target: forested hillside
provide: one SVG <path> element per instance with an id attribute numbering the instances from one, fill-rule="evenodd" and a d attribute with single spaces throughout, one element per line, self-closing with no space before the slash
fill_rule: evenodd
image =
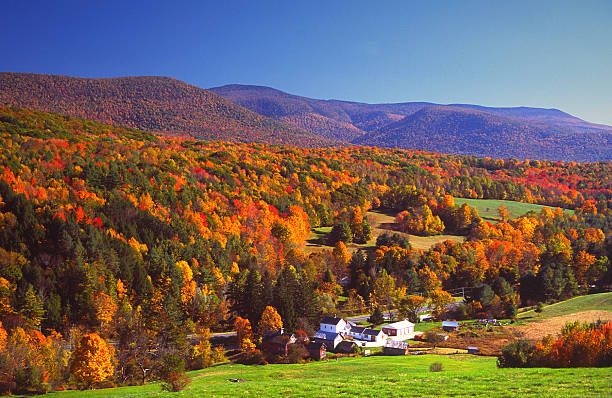
<path id="1" fill-rule="evenodd" d="M 467 154 L 500 158 L 516 157 L 521 159 L 530 158 L 558 159 L 578 161 L 607 160 L 612 159 L 612 130 L 590 130 L 584 131 L 565 128 L 561 126 L 545 124 L 497 115 L 479 110 L 444 106 L 429 106 L 394 123 L 389 124 L 355 140 L 357 144 L 405 148 L 410 147 L 456 154 Z"/>
<path id="2" fill-rule="evenodd" d="M 481 156 L 584 161 L 612 160 L 612 127 L 590 123 L 556 109 L 531 108 L 527 107 L 499 108 L 465 104 L 442 105 L 424 102 L 414 102 L 383 104 L 372 104 L 333 100 L 320 100 L 292 95 L 267 87 L 240 85 L 229 85 L 210 89 L 233 102 L 266 116 L 289 123 L 321 136 L 350 142 L 354 144 L 429 150 L 446 153 Z"/>
<path id="3" fill-rule="evenodd" d="M 287 124 L 263 116 L 237 105 L 214 93 L 168 77 L 130 77 L 99 79 L 91 79 L 62 76 L 15 73 L 0 73 L 0 106 L 17 106 L 35 110 L 60 113 L 123 127 L 191 136 L 198 138 L 246 142 L 262 142 L 270 144 L 290 144 L 308 147 L 326 145 L 330 142 Z"/>
<path id="4" fill-rule="evenodd" d="M 466 285 L 475 289 L 457 316 L 513 317 L 518 306 L 545 300 L 556 300 L 584 292 L 589 285 L 604 286 L 612 284 L 612 164 L 604 163 L 583 164 L 533 160 L 523 161 L 444 155 L 429 152 L 359 147 L 309 149 L 289 146 L 201 141 L 184 137 L 169 137 L 53 114 L 5 107 L 0 109 L 0 286 L 0 353 L 10 362 L 15 349 L 31 361 L 29 376 L 45 374 L 46 382 L 58 387 L 68 378 L 58 359 L 81 334 L 92 331 L 116 342 L 115 380 L 120 383 L 159 377 L 157 364 L 168 354 L 183 356 L 191 368 L 207 366 L 201 353 L 185 343 L 185 337 L 193 332 L 231 330 L 238 316 L 248 320 L 255 330 L 266 330 L 261 319 L 266 306 L 274 307 L 287 330 L 312 332 L 322 314 L 338 314 L 393 307 L 409 318 L 416 295 L 426 296 L 439 316 L 451 299 L 448 290 Z M 380 236 L 375 247 L 349 255 L 345 243 L 367 240 L 370 229 L 365 213 L 371 209 L 397 212 L 397 229 L 420 235 L 451 233 L 467 236 L 466 243 L 444 242 L 423 253 L 396 234 Z M 474 207 L 455 205 L 453 197 L 515 200 L 552 206 L 516 219 L 508 219 L 501 208 L 498 224 L 483 223 Z M 330 226 L 329 249 L 306 255 L 303 249 L 312 227 Z M 1 377 L 5 391 L 24 379 L 14 369 Z M 575 214 L 566 214 L 556 207 L 575 209 Z M 346 286 L 338 283 L 348 276 Z"/>

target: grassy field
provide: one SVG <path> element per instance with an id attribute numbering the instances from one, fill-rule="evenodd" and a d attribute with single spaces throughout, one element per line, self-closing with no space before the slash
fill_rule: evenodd
<path id="1" fill-rule="evenodd" d="M 585 311 L 595 310 L 600 311 L 612 311 L 612 292 L 575 297 L 571 299 L 543 307 L 543 310 L 539 315 L 533 310 L 523 312 L 518 315 L 518 319 L 547 319 Z"/>
<path id="2" fill-rule="evenodd" d="M 300 365 L 278 365 L 258 366 L 224 365 L 190 373 L 193 382 L 181 393 L 162 393 L 158 384 L 91 391 L 68 391 L 47 395 L 53 397 L 63 398 L 126 397 L 135 398 L 156 396 L 167 397 L 321 397 L 354 396 L 417 397 L 466 396 L 489 397 L 539 396 L 556 397 L 595 397 L 612 396 L 612 375 L 609 369 L 594 368 L 562 369 L 497 369 L 496 358 L 466 355 L 423 355 L 419 356 L 393 357 L 375 356 L 364 358 L 342 358 L 337 362 L 333 360 Z M 441 362 L 444 369 L 440 372 L 429 372 L 429 365 L 434 362 Z M 244 382 L 231 383 L 229 379 L 240 379 Z"/>
<path id="3" fill-rule="evenodd" d="M 493 223 L 497 223 L 499 219 L 497 210 L 500 205 L 504 205 L 508 210 L 512 218 L 520 217 L 521 216 L 532 210 L 538 212 L 545 206 L 534 204 L 511 201 L 501 200 L 477 199 L 455 198 L 455 203 L 459 206 L 466 202 L 468 205 L 477 209 L 478 213 L 483 220 Z M 563 210 L 567 212 L 573 213 L 573 210 Z"/>
<path id="4" fill-rule="evenodd" d="M 374 247 L 378 237 L 384 233 L 397 233 L 407 237 L 414 249 L 427 250 L 438 243 L 448 240 L 458 243 L 465 241 L 465 237 L 453 235 L 440 235 L 427 237 L 423 237 L 404 233 L 393 230 L 395 219 L 395 215 L 382 213 L 377 211 L 370 211 L 365 214 L 372 228 L 372 238 L 366 244 L 361 244 L 351 243 L 347 245 L 348 250 L 352 253 L 360 249 L 365 249 Z M 312 230 L 306 246 L 306 252 L 310 253 L 318 250 L 331 249 L 331 247 L 325 245 L 325 239 L 327 235 L 331 230 L 331 227 L 319 227 Z"/>

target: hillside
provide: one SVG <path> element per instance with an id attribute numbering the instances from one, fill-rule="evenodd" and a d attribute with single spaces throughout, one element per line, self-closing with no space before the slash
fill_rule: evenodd
<path id="1" fill-rule="evenodd" d="M 564 299 L 582 293 L 582 285 L 608 286 L 612 280 L 610 237 L 612 229 L 612 163 L 574 163 L 488 159 L 404 150 L 365 147 L 315 148 L 198 140 L 187 137 L 170 137 L 61 115 L 0 106 L 0 262 L 0 339 L 7 342 L 0 350 L 0 371 L 5 375 L 0 392 L 43 391 L 38 375 L 47 375 L 48 388 L 74 387 L 65 358 L 81 355 L 73 349 L 76 329 L 89 333 L 78 339 L 115 342 L 116 373 L 108 357 L 109 379 L 119 384 L 141 383 L 163 377 L 163 363 L 172 357 L 186 360 L 187 369 L 198 369 L 223 360 L 192 353 L 187 337 L 238 329 L 233 322 L 239 316 L 256 328 L 264 326 L 264 310 L 281 321 L 283 329 L 314 334 L 322 315 L 367 312 L 366 308 L 396 296 L 402 300 L 413 294 L 439 297 L 438 311 L 452 297 L 448 293 L 464 286 L 482 286 L 471 293 L 478 304 L 466 308 L 468 317 L 501 319 L 516 312 L 519 296 L 522 303 Z M 482 222 L 473 207 L 454 203 L 457 196 L 530 202 L 576 209 L 573 215 L 543 207 L 538 213 L 494 225 Z M 393 211 L 397 229 L 431 242 L 449 233 L 462 236 L 430 247 L 410 244 L 402 236 L 380 233 L 393 216 L 371 218 L 372 211 Z M 323 228 L 337 241 L 334 247 L 309 252 L 306 244 L 312 231 Z M 349 254 L 350 241 L 367 242 L 373 249 Z M 26 359 L 32 365 L 26 379 L 19 369 Z M 346 290 L 337 283 L 345 278 L 351 278 Z M 152 371 L 144 374 L 136 361 Z"/>
<path id="2" fill-rule="evenodd" d="M 192 136 L 197 138 L 246 142 L 263 142 L 271 144 L 292 144 L 306 146 L 330 145 L 329 141 L 319 138 L 287 124 L 270 119 L 233 103 L 214 93 L 168 77 L 129 77 L 98 79 L 91 79 L 60 76 L 17 73 L 0 73 L 0 106 L 12 106 L 64 114 L 119 126 L 159 132 Z"/>
<path id="3" fill-rule="evenodd" d="M 601 130 L 581 131 L 553 125 L 546 125 L 516 118 L 501 116 L 478 110 L 445 106 L 429 106 L 394 123 L 382 127 L 365 136 L 356 139 L 354 143 L 366 145 L 405 148 L 412 147 L 426 150 L 457 154 L 466 154 L 484 157 L 507 158 L 537 158 L 579 161 L 608 160 L 612 159 L 612 130 L 605 131 Z"/>
<path id="4" fill-rule="evenodd" d="M 424 102 L 413 102 L 390 104 L 371 104 L 333 100 L 319 100 L 288 94 L 278 90 L 259 86 L 229 85 L 210 89 L 233 102 L 266 116 L 289 123 L 326 138 L 351 141 L 356 144 L 390 147 L 422 149 L 449 153 L 496 157 L 541 158 L 560 160 L 589 161 L 612 159 L 612 127 L 590 123 L 559 110 L 527 107 L 497 108 L 466 104 L 455 104 L 447 106 Z"/>

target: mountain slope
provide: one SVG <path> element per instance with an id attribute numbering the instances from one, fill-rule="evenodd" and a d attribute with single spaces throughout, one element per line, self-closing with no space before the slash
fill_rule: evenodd
<path id="1" fill-rule="evenodd" d="M 446 106 L 424 102 L 413 102 L 390 104 L 371 104 L 333 100 L 320 100 L 292 95 L 268 87 L 237 85 L 229 85 L 210 89 L 235 103 L 272 118 L 293 124 L 323 137 L 345 140 L 358 144 L 423 149 L 470 155 L 590 161 L 612 159 L 611 133 L 612 127 L 590 123 L 559 110 L 527 107 L 497 108 L 466 104 L 458 104 Z M 443 109 L 453 110 L 453 115 Z"/>
<path id="2" fill-rule="evenodd" d="M 0 73 L 0 105 L 22 107 L 35 110 L 61 113 L 114 125 L 175 134 L 185 134 L 199 138 L 249 142 L 263 142 L 275 144 L 293 144 L 305 146 L 316 146 L 330 144 L 327 140 L 316 137 L 298 128 L 263 116 L 237 105 L 214 93 L 168 77 L 128 77 L 101 79 L 90 79 L 61 76 L 14 73 Z"/>
<path id="3" fill-rule="evenodd" d="M 607 160 L 612 159 L 612 131 L 576 131 L 564 127 L 551 125 L 543 126 L 539 123 L 519 119 L 500 116 L 474 109 L 435 105 L 426 107 L 411 115 L 395 123 L 385 126 L 355 141 L 355 144 L 403 148 L 410 147 L 447 153 L 504 158 L 514 157 L 523 158 L 539 158 L 576 161 Z"/>

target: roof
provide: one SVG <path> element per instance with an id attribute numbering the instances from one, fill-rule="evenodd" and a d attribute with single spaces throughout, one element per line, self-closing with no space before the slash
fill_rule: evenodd
<path id="1" fill-rule="evenodd" d="M 363 333 L 363 332 L 366 328 L 367 327 L 353 326 L 350 328 L 350 332 L 355 333 Z"/>
<path id="2" fill-rule="evenodd" d="M 409 346 L 408 342 L 401 341 L 387 340 L 385 343 L 384 347 L 391 348 L 404 349 L 404 350 L 408 348 Z"/>
<path id="3" fill-rule="evenodd" d="M 314 338 L 322 339 L 327 340 L 333 341 L 340 336 L 338 333 L 328 332 L 323 331 L 319 331 L 315 334 Z"/>
<path id="4" fill-rule="evenodd" d="M 308 349 L 311 350 L 317 350 L 322 348 L 323 347 L 327 348 L 326 347 L 325 343 L 321 342 L 311 342 L 306 345 L 307 350 Z"/>
<path id="5" fill-rule="evenodd" d="M 384 328 L 397 329 L 403 329 L 409 327 L 413 327 L 414 325 L 415 324 L 411 322 L 406 320 L 402 320 L 404 321 L 401 321 L 393 323 L 383 326 Z"/>
<path id="6" fill-rule="evenodd" d="M 345 351 L 350 352 L 356 345 L 356 343 L 351 341 L 344 340 L 337 345 L 336 350 L 339 351 Z"/>
<path id="7" fill-rule="evenodd" d="M 478 351 L 479 350 L 478 347 L 472 346 L 468 346 L 467 349 L 470 350 Z"/>
<path id="8" fill-rule="evenodd" d="M 384 332 L 381 331 L 383 330 L 378 330 L 367 328 L 365 328 L 363 332 L 363 334 L 369 335 L 376 336 Z"/>
<path id="9" fill-rule="evenodd" d="M 338 318 L 326 316 L 324 316 L 321 321 L 320 323 L 322 324 L 337 325 L 343 320 L 342 318 Z"/>
<path id="10" fill-rule="evenodd" d="M 444 327 L 458 327 L 459 325 L 457 321 L 443 321 L 441 326 Z"/>

